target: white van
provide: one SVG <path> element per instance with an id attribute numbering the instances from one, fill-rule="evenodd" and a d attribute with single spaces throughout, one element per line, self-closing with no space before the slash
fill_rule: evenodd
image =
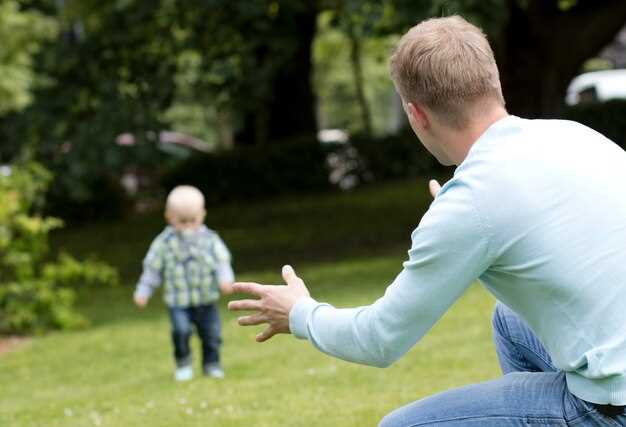
<path id="1" fill-rule="evenodd" d="M 626 69 L 618 69 L 616 70 L 609 70 L 590 72 L 582 74 L 574 78 L 568 87 L 565 101 L 567 105 L 575 105 L 581 103 L 598 101 L 601 102 L 613 99 L 626 99 Z"/>

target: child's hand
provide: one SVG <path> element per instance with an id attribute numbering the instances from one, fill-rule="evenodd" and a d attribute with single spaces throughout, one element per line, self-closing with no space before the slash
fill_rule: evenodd
<path id="1" fill-rule="evenodd" d="M 220 290 L 223 295 L 229 295 L 233 293 L 233 289 L 232 284 L 231 282 L 223 282 L 225 283 L 220 283 L 219 286 Z"/>
<path id="2" fill-rule="evenodd" d="M 134 301 L 135 303 L 138 307 L 142 308 L 146 306 L 148 302 L 148 298 L 144 296 L 134 296 Z"/>

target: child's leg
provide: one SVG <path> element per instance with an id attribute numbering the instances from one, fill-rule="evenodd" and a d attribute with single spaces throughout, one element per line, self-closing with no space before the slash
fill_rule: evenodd
<path id="1" fill-rule="evenodd" d="M 203 366 L 206 367 L 212 364 L 219 364 L 220 359 L 219 350 L 221 343 L 221 327 L 217 307 L 213 304 L 203 305 L 194 308 L 194 313 L 193 320 L 202 343 L 203 362 Z"/>
<path id="2" fill-rule="evenodd" d="M 188 308 L 168 307 L 171 324 L 171 334 L 174 347 L 174 354 L 176 365 L 178 368 L 191 365 L 191 353 L 189 344 L 189 340 L 192 332 L 191 325 L 191 310 Z"/>

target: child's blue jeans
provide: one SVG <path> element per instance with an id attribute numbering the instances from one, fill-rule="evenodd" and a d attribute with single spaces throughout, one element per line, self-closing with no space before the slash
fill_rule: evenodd
<path id="1" fill-rule="evenodd" d="M 495 380 L 454 389 L 422 399 L 393 411 L 382 420 L 378 427 L 452 426 L 456 427 L 537 426 L 626 426 L 626 417 L 623 413 L 612 417 L 603 415 L 596 406 L 577 398 L 568 391 L 564 373 L 557 370 L 552 364 L 551 359 L 539 341 L 525 323 L 512 311 L 498 302 L 493 317 L 494 342 L 501 368 L 505 375 Z"/>
<path id="2" fill-rule="evenodd" d="M 174 355 L 177 367 L 187 366 L 191 364 L 191 352 L 189 343 L 192 332 L 192 326 L 194 324 L 202 345 L 202 362 L 204 366 L 214 363 L 219 363 L 219 348 L 221 344 L 221 329 L 219 317 L 217 309 L 214 304 L 205 305 L 186 307 L 168 307 L 172 331 L 172 339 L 174 347 Z"/>

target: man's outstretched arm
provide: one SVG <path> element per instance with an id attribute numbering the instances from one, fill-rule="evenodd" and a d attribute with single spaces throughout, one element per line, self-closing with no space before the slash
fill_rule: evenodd
<path id="1" fill-rule="evenodd" d="M 283 276 L 288 286 L 265 286 L 254 283 L 235 283 L 235 290 L 259 297 L 253 300 L 232 301 L 229 305 L 230 310 L 252 310 L 257 313 L 239 318 L 240 325 L 269 324 L 268 328 L 257 336 L 257 341 L 265 341 L 277 333 L 290 333 L 308 340 L 321 351 L 345 360 L 376 366 L 387 366 L 411 348 L 432 326 L 461 294 L 491 263 L 488 229 L 474 207 L 469 189 L 461 182 L 452 181 L 441 189 L 431 186 L 439 195 L 412 235 L 412 246 L 403 269 L 380 299 L 368 306 L 346 309 L 338 309 L 311 299 L 304 283 L 289 266 L 283 267 Z"/>

